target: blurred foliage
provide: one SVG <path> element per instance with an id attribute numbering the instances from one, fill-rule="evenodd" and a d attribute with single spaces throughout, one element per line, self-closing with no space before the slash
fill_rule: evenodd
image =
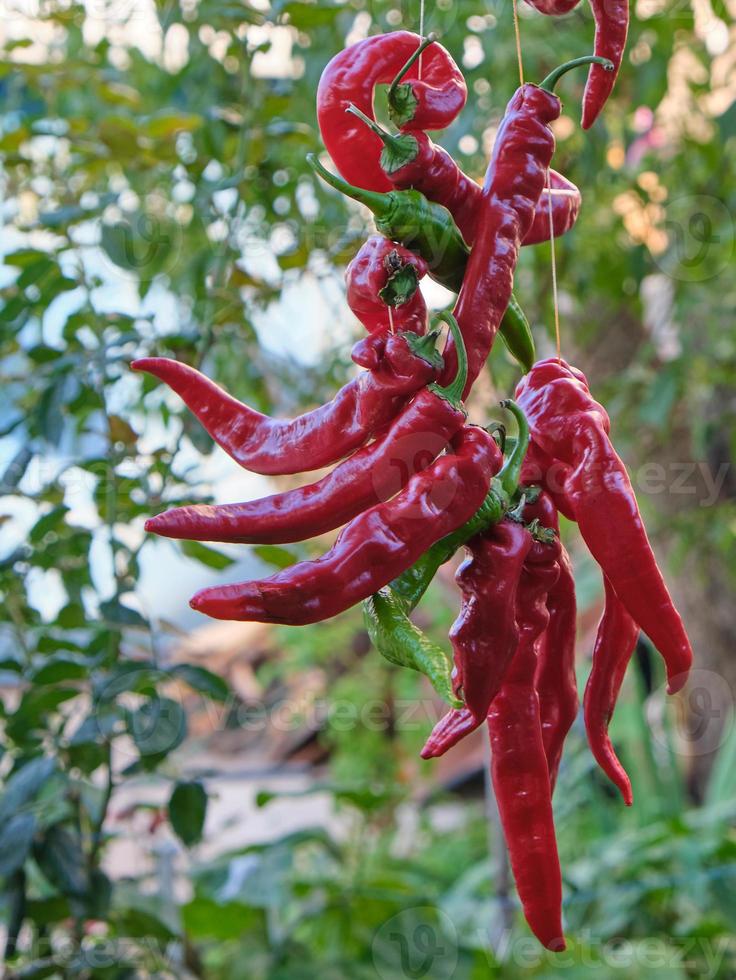
<path id="1" fill-rule="evenodd" d="M 328 397 L 348 373 L 349 318 L 339 302 L 340 273 L 366 233 L 364 214 L 314 182 L 304 165 L 305 153 L 320 150 L 313 98 L 321 69 L 349 36 L 418 25 L 419 2 L 192 2 L 144 4 L 46 3 L 32 21 L 11 10 L 0 55 L 0 145 L 3 233 L 0 302 L 2 497 L 0 588 L 6 615 L 0 636 L 4 691 L 0 857 L 9 977 L 64 977 L 361 978 L 531 976 L 708 977 L 735 975 L 733 736 L 722 750 L 705 807 L 690 809 L 675 752 L 664 751 L 643 720 L 649 689 L 630 682 L 614 734 L 634 777 L 638 805 L 626 813 L 596 773 L 576 729 L 563 771 L 557 804 L 572 951 L 554 962 L 530 942 L 503 890 L 501 862 L 489 870 L 485 817 L 473 805 L 461 808 L 444 828 L 442 806 L 423 809 L 414 828 L 404 825 L 420 776 L 415 754 L 425 728 L 375 730 L 328 719 L 324 736 L 333 753 L 327 790 L 350 829 L 339 841 L 323 830 L 305 831 L 213 860 L 194 860 L 191 897 L 172 908 L 152 893 L 145 873 L 112 882 L 101 867 L 115 829 L 106 818 L 116 789 L 153 772 L 171 783 L 165 815 L 185 846 L 196 848 L 205 830 L 206 786 L 186 776 L 176 756 L 188 725 L 174 683 L 221 702 L 231 699 L 226 683 L 200 667 L 167 662 L 168 631 L 140 589 L 144 516 L 164 506 L 210 499 L 202 461 L 213 449 L 197 424 L 150 379 L 132 378 L 127 364 L 139 353 L 166 354 L 199 366 L 234 394 L 263 410 L 288 413 Z M 581 185 L 585 204 L 576 232 L 557 244 L 564 348 L 590 367 L 630 462 L 659 460 L 669 482 L 673 466 L 700 459 L 727 475 L 713 497 L 658 495 L 650 516 L 668 527 L 673 556 L 701 558 L 728 578 L 734 571 L 733 411 L 736 364 L 734 245 L 736 122 L 732 6 L 638 1 L 622 76 L 603 120 L 587 135 L 576 125 L 583 78 L 567 76 L 555 166 Z M 427 23 L 464 65 L 470 104 L 442 141 L 468 171 L 481 175 L 494 129 L 517 82 L 511 4 L 442 2 L 427 6 Z M 337 669 L 332 694 L 356 708 L 419 698 L 423 688 L 356 649 L 364 639 L 351 615 L 326 626 L 285 632 L 286 670 L 318 662 Z M 587 8 L 550 20 L 520 5 L 526 76 L 540 79 L 553 65 L 590 49 L 593 30 Z M 264 345 L 284 295 L 297 289 L 314 298 L 327 322 L 316 367 Z M 534 323 L 540 350 L 551 350 L 550 248 L 524 249 L 515 288 Z M 217 548 L 183 546 L 180 560 L 221 571 L 232 559 Z M 516 378 L 509 361 L 493 354 L 495 383 L 507 390 Z M 277 567 L 292 560 L 289 550 L 263 548 L 257 557 Z M 438 589 L 431 617 L 439 624 L 451 615 Z M 499 920 L 514 927 L 500 939 L 488 931 Z"/>

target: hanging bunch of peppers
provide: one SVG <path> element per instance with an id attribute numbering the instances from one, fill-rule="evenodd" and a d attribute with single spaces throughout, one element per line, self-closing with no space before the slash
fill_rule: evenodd
<path id="1" fill-rule="evenodd" d="M 342 527 L 332 548 L 316 560 L 298 563 L 262 580 L 206 588 L 191 599 L 192 608 L 216 618 L 300 625 L 325 620 L 362 601 L 367 628 L 375 646 L 390 662 L 424 672 L 448 706 L 421 753 L 435 758 L 485 723 L 492 749 L 492 779 L 520 899 L 531 930 L 549 950 L 563 950 L 562 888 L 552 809 L 552 796 L 565 738 L 578 712 L 575 661 L 576 606 L 573 567 L 559 535 L 559 513 L 575 523 L 603 574 L 606 599 L 584 700 L 584 722 L 595 759 L 631 804 L 631 785 L 608 737 L 608 725 L 640 628 L 646 632 L 665 660 L 671 693 L 683 686 L 692 657 L 688 639 L 650 547 L 626 471 L 610 441 L 610 421 L 580 372 L 559 358 L 535 362 L 533 335 L 511 289 L 520 248 L 566 233 L 575 225 L 582 197 L 573 183 L 550 168 L 555 146 L 551 125 L 562 109 L 553 87 L 572 66 L 591 66 L 582 121 L 587 129 L 605 104 L 621 60 L 628 17 L 626 3 L 591 2 L 596 18 L 596 54 L 562 65 L 540 84 L 522 84 L 508 104 L 482 185 L 462 172 L 449 154 L 426 134 L 450 125 L 466 103 L 463 74 L 441 44 L 406 31 L 366 38 L 337 54 L 323 72 L 316 97 L 320 130 L 338 175 L 310 156 L 314 173 L 373 212 L 378 233 L 367 240 L 347 269 L 347 303 L 367 332 L 351 355 L 362 370 L 328 403 L 295 419 L 272 419 L 237 401 L 194 368 L 161 357 L 133 362 L 175 390 L 219 446 L 245 468 L 260 474 L 290 474 L 335 466 L 317 482 L 247 503 L 176 508 L 149 519 L 146 530 L 172 538 L 239 543 L 292 543 Z M 463 402 L 484 366 L 498 333 L 524 371 L 513 400 L 503 404 L 515 420 L 516 438 L 506 441 L 502 426 L 469 422 Z M 463 548 L 467 556 L 456 573 L 462 604 L 450 634 L 452 658 L 420 632 L 410 618 L 439 568 Z M 420 284 L 426 274 L 458 294 L 453 312 L 442 312 L 431 326 Z M 388 115 L 399 131 L 392 135 L 375 122 L 374 101 L 378 84 L 387 84 Z M 576 3 L 529 0 L 545 14 L 564 14 Z M 438 348 L 442 324 L 448 328 L 442 353 Z"/>

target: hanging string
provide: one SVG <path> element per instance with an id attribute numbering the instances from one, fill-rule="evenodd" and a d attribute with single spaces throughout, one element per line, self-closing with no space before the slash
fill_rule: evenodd
<path id="1" fill-rule="evenodd" d="M 419 29 L 420 41 L 424 41 L 425 25 L 425 0 L 420 0 L 420 10 Z M 422 61 L 423 55 L 420 54 L 418 62 L 418 79 L 422 80 Z"/>
<path id="2" fill-rule="evenodd" d="M 518 10 L 518 0 L 512 0 L 514 25 L 519 73 L 520 85 L 524 85 L 524 76 L 522 52 L 521 46 L 520 29 Z"/>
<path id="3" fill-rule="evenodd" d="M 395 333 L 395 329 L 393 313 L 393 308 L 390 304 L 388 307 L 389 326 L 391 335 Z"/>
<path id="4" fill-rule="evenodd" d="M 551 181 L 550 180 L 550 171 L 548 167 L 546 175 L 546 191 L 548 202 L 549 228 L 550 234 L 551 259 L 552 281 L 556 349 L 558 362 L 561 362 L 561 342 L 557 276 L 553 213 Z"/>

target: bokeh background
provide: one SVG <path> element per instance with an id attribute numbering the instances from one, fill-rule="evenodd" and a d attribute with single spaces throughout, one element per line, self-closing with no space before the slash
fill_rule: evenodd
<path id="1" fill-rule="evenodd" d="M 423 679 L 386 664 L 370 646 L 358 610 L 303 630 L 206 622 L 187 608 L 189 594 L 207 584 L 263 574 L 325 549 L 328 539 L 293 548 L 216 548 L 148 539 L 142 521 L 168 504 L 246 499 L 274 490 L 274 482 L 241 471 L 220 452 L 168 391 L 128 369 L 133 357 L 154 352 L 188 361 L 260 410 L 290 415 L 329 398 L 354 370 L 348 354 L 360 331 L 344 303 L 343 270 L 369 229 L 366 213 L 315 182 L 303 158 L 321 149 L 313 98 L 322 67 L 346 43 L 383 30 L 419 27 L 419 0 L 327 3 L 220 0 L 3 0 L 0 21 L 0 346 L 0 593 L 1 772 L 0 867 L 6 976 L 31 977 L 396 980 L 501 977 L 726 978 L 736 976 L 736 736 L 733 725 L 736 540 L 735 412 L 736 6 L 733 0 L 637 0 L 621 80 L 602 120 L 586 135 L 578 123 L 583 74 L 566 76 L 555 166 L 582 187 L 584 202 L 577 228 L 557 245 L 563 354 L 586 371 L 613 419 L 613 435 L 630 468 L 656 546 L 693 638 L 698 667 L 684 696 L 666 700 L 660 660 L 643 640 L 629 671 L 611 733 L 634 783 L 635 805 L 628 811 L 593 764 L 578 720 L 568 741 L 555 800 L 570 950 L 557 958 L 540 950 L 521 919 L 487 782 L 484 740 L 467 742 L 438 763 L 420 763 L 417 750 L 441 710 Z M 464 67 L 470 92 L 467 108 L 440 140 L 469 172 L 482 176 L 499 120 L 518 79 L 511 1 L 427 2 L 425 20 Z M 593 22 L 585 4 L 558 20 L 519 5 L 525 72 L 529 80 L 592 48 Z M 515 284 L 543 355 L 553 351 L 550 248 L 524 248 Z M 600 577 L 566 526 L 579 591 L 579 676 L 584 684 L 601 600 Z M 498 418 L 497 401 L 512 390 L 518 370 L 499 349 L 470 404 L 474 420 Z M 442 643 L 458 606 L 451 568 L 445 568 L 417 618 Z M 427 299 L 440 308 L 449 295 L 430 286 Z"/>

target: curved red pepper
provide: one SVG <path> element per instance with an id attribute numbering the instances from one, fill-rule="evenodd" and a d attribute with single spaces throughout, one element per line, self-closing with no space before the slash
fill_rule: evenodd
<path id="1" fill-rule="evenodd" d="M 518 89 L 509 103 L 498 133 L 483 189 L 476 237 L 454 313 L 463 335 L 469 363 L 467 393 L 485 364 L 511 295 L 515 268 L 521 243 L 531 227 L 539 199 L 546 182 L 546 174 L 556 143 L 548 123 L 559 117 L 561 106 L 559 98 L 551 92 L 532 84 L 525 84 Z M 454 346 L 451 339 L 444 351 L 445 365 L 443 378 L 455 377 L 456 367 Z"/>
<path id="2" fill-rule="evenodd" d="M 360 515 L 343 528 L 333 548 L 319 559 L 300 563 L 263 580 L 206 589 L 193 596 L 191 607 L 218 619 L 254 621 L 301 625 L 320 621 L 338 614 L 376 592 L 405 571 L 433 544 L 472 517 L 484 501 L 499 456 L 487 430 L 474 426 L 465 426 L 453 440 L 453 453 L 440 458 L 427 469 L 411 478 L 403 491 L 391 500 L 376 506 Z"/>
<path id="3" fill-rule="evenodd" d="M 389 333 L 408 332 L 423 335 L 427 326 L 427 305 L 417 284 L 428 272 L 427 263 L 418 255 L 380 235 L 372 235 L 364 244 L 346 269 L 347 302 L 351 310 L 370 334 L 353 347 L 352 358 L 357 364 L 373 370 L 379 363 Z"/>
<path id="4" fill-rule="evenodd" d="M 339 171 L 349 182 L 379 190 L 391 190 L 391 185 L 381 171 L 378 163 L 380 140 L 345 111 L 353 103 L 373 120 L 374 89 L 378 84 L 390 84 L 422 42 L 418 35 L 406 30 L 365 38 L 339 53 L 324 68 L 317 91 L 317 115 L 323 142 Z M 444 47 L 434 42 L 422 53 L 421 81 L 418 77 L 419 65 L 415 63 L 403 78 L 407 93 L 415 102 L 412 118 L 405 123 L 406 128 L 425 130 L 445 129 L 461 111 L 467 98 L 467 88 L 461 71 Z"/>
<path id="5" fill-rule="evenodd" d="M 299 541 L 337 528 L 365 510 L 391 498 L 404 487 L 413 475 L 427 468 L 439 454 L 445 450 L 449 441 L 464 424 L 465 412 L 431 389 L 423 389 L 393 423 L 386 434 L 360 449 L 318 482 L 249 502 L 214 506 L 199 505 L 173 509 L 146 521 L 146 530 L 173 538 L 244 543 L 281 543 Z M 495 466 L 499 469 L 503 458 L 497 448 Z"/>
<path id="6" fill-rule="evenodd" d="M 449 711 L 434 728 L 421 752 L 423 759 L 438 757 L 484 722 L 491 703 L 498 691 L 519 643 L 519 632 L 516 621 L 517 591 L 524 561 L 532 543 L 531 535 L 523 525 L 507 519 L 470 541 L 467 546 L 471 556 L 459 567 L 456 578 L 463 597 L 462 609 L 450 632 L 454 653 L 453 686 L 456 696 L 465 701 L 465 707 Z"/>
<path id="7" fill-rule="evenodd" d="M 594 46 L 595 54 L 610 60 L 614 66 L 614 71 L 606 71 L 602 66 L 595 64 L 591 66 L 583 97 L 582 126 L 584 130 L 591 127 L 605 105 L 613 89 L 621 65 L 626 44 L 629 24 L 629 0 L 589 0 L 595 23 L 595 37 Z"/>
<path id="8" fill-rule="evenodd" d="M 133 362 L 132 369 L 148 372 L 166 383 L 178 394 L 218 445 L 242 466 L 254 472 L 270 475 L 306 472 L 334 463 L 358 447 L 396 415 L 409 396 L 434 379 L 437 362 L 418 355 L 409 344 L 410 335 L 393 335 L 388 338 L 381 362 L 374 370 L 363 372 L 342 388 L 332 401 L 294 419 L 275 419 L 257 412 L 236 399 L 192 367 L 167 358 L 143 358 Z"/>
<path id="9" fill-rule="evenodd" d="M 608 578 L 604 576 L 605 596 L 605 609 L 598 628 L 593 655 L 593 663 L 584 694 L 584 717 L 589 744 L 594 757 L 602 769 L 619 789 L 627 806 L 632 805 L 633 798 L 630 780 L 616 754 L 608 734 L 608 728 L 624 678 L 625 672 L 637 643 L 639 628 L 617 596 Z"/>
<path id="10" fill-rule="evenodd" d="M 545 454 L 569 466 L 562 493 L 589 549 L 631 615 L 651 639 L 665 661 L 671 694 L 683 687 L 692 662 L 692 650 L 683 625 L 658 566 L 646 533 L 626 469 L 611 443 L 608 434 L 610 423 L 604 408 L 593 399 L 583 374 L 563 361 L 551 359 L 538 363 L 519 383 L 516 394 L 517 401 L 526 413 L 534 440 Z"/>
<path id="11" fill-rule="evenodd" d="M 558 576 L 559 545 L 535 542 L 529 551 L 520 583 L 517 602 L 517 620 L 520 632 L 520 642 L 502 686 L 492 703 L 488 718 L 488 727 L 491 743 L 491 775 L 515 881 L 527 922 L 542 944 L 552 950 L 559 951 L 565 948 L 561 917 L 562 887 L 552 808 L 551 789 L 541 725 L 539 701 L 535 687 L 538 645 L 550 619 L 546 606 L 547 595 Z"/>
<path id="12" fill-rule="evenodd" d="M 561 16 L 567 14 L 576 7 L 580 0 L 527 0 L 528 4 L 533 7 L 541 13 L 548 16 Z"/>

